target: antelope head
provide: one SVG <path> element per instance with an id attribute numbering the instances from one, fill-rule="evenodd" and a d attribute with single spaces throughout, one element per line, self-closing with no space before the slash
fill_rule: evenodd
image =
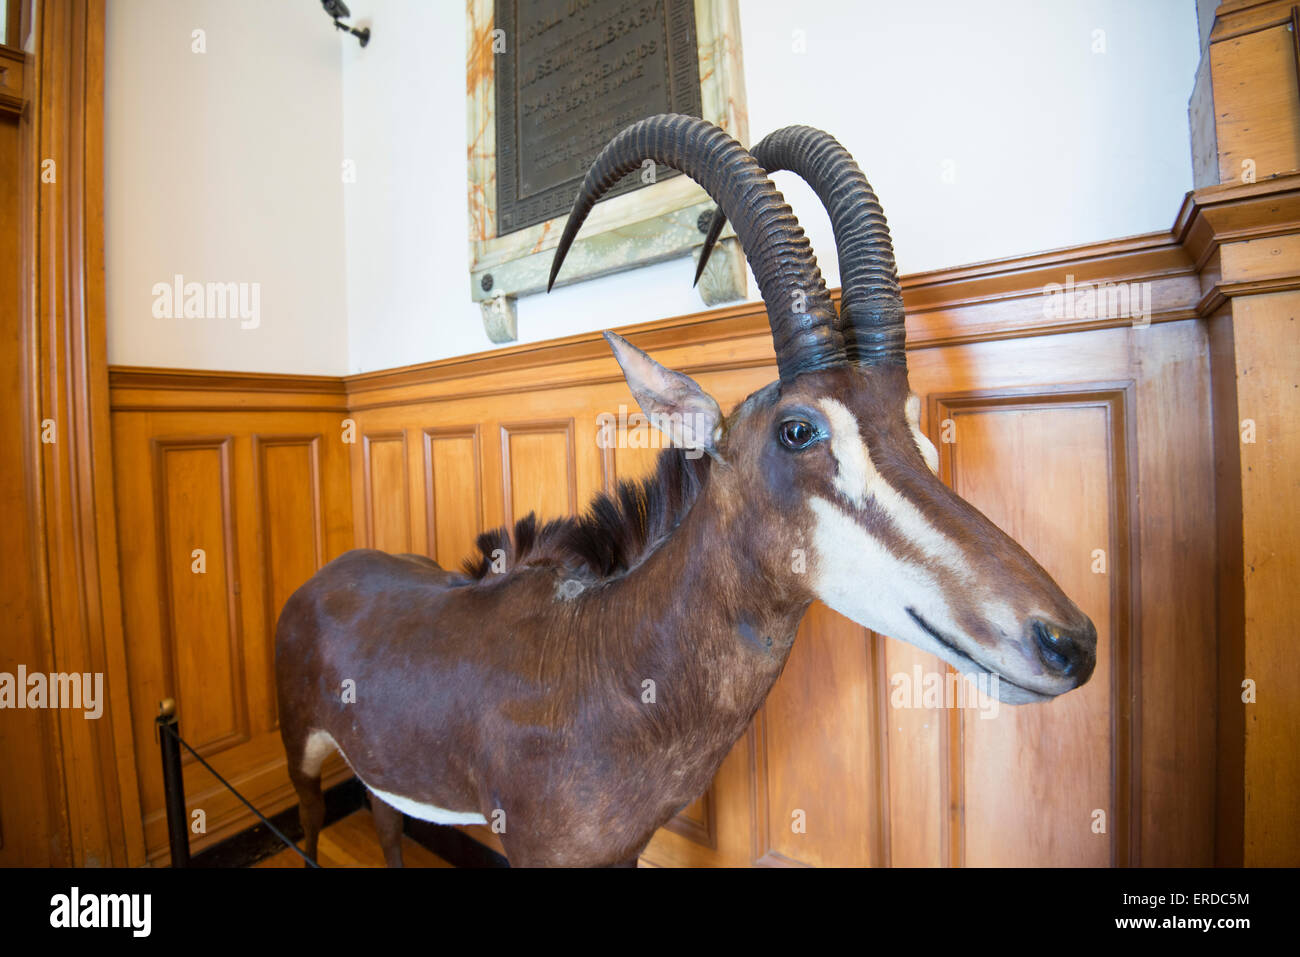
<path id="1" fill-rule="evenodd" d="M 753 586 L 808 602 L 816 598 L 863 626 L 935 654 L 965 675 L 997 675 L 990 684 L 1002 702 L 1018 704 L 1045 700 L 1086 683 L 1096 663 L 1096 628 L 1026 551 L 937 478 L 938 454 L 920 427 L 921 402 L 908 385 L 902 298 L 888 229 L 876 197 L 848 152 L 827 134 L 804 127 L 782 129 L 748 152 L 718 127 L 695 118 L 666 114 L 641 121 L 615 137 L 596 160 L 583 183 L 553 262 L 551 283 L 582 222 L 600 195 L 647 159 L 684 171 L 707 190 L 720 207 L 704 255 L 727 217 L 731 220 L 762 292 L 774 340 L 779 377 L 724 418 L 717 403 L 692 378 L 665 368 L 621 338 L 606 333 L 633 393 L 650 419 L 662 421 L 676 444 L 705 451 L 716 461 L 696 507 L 714 507 L 751 563 Z M 842 281 L 841 313 L 837 314 L 803 232 L 766 171 L 791 168 L 806 177 L 828 208 L 837 241 Z"/>

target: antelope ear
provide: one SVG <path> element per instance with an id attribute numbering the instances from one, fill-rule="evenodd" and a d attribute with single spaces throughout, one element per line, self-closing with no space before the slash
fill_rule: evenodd
<path id="1" fill-rule="evenodd" d="M 718 403 L 687 375 L 666 368 L 644 352 L 613 332 L 605 331 L 604 335 L 623 371 L 626 381 L 643 412 L 649 417 L 650 423 L 665 433 L 676 447 L 692 450 L 700 450 L 721 461 L 716 446 L 721 434 L 722 416 Z"/>

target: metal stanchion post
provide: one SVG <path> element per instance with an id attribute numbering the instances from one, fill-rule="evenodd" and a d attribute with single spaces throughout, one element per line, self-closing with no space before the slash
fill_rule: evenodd
<path id="1" fill-rule="evenodd" d="M 169 840 L 172 868 L 188 867 L 190 860 L 187 819 L 175 699 L 167 698 L 160 703 L 158 716 L 156 722 L 160 745 Z"/>

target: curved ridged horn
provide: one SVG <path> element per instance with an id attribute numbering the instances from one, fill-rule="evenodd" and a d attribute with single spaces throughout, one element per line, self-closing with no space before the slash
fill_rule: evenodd
<path id="1" fill-rule="evenodd" d="M 809 183 L 829 213 L 837 246 L 842 288 L 840 327 L 850 358 L 862 364 L 889 363 L 906 364 L 903 302 L 891 239 L 880 203 L 866 178 L 847 150 L 827 132 L 805 126 L 789 126 L 771 133 L 751 149 L 751 153 L 768 174 L 783 170 L 793 171 Z M 728 216 L 720 207 L 713 215 L 696 272 L 697 282 Z"/>
<path id="2" fill-rule="evenodd" d="M 578 193 L 554 256 L 547 289 L 552 287 L 562 263 L 585 218 L 601 195 L 648 159 L 683 172 L 702 186 L 732 222 L 759 286 L 767 309 L 781 380 L 786 383 L 801 373 L 846 363 L 845 343 L 837 328 L 834 307 L 808 241 L 788 205 L 751 154 L 720 128 L 699 118 L 676 114 L 662 114 L 634 123 L 609 142 L 594 161 Z"/>

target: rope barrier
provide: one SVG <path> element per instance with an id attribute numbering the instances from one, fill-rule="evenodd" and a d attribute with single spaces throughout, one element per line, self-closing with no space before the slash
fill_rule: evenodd
<path id="1" fill-rule="evenodd" d="M 228 790 L 232 793 L 265 824 L 272 834 L 301 857 L 309 867 L 319 868 L 319 864 L 310 857 L 284 834 L 235 788 L 228 782 L 191 746 L 181 737 L 176 729 L 174 714 L 166 715 L 168 701 L 164 706 L 164 713 L 157 721 L 158 727 L 164 731 L 176 742 L 185 747 L 203 767 L 207 770 Z M 173 866 L 186 866 L 188 862 L 188 832 L 181 821 L 185 847 L 182 853 L 176 852 L 176 823 L 169 820 L 169 826 L 172 830 Z M 172 811 L 171 801 L 173 785 L 180 787 L 179 773 L 168 773 L 168 758 L 164 753 L 164 784 L 169 800 L 169 819 Z M 182 862 L 177 863 L 178 856 Z"/>

